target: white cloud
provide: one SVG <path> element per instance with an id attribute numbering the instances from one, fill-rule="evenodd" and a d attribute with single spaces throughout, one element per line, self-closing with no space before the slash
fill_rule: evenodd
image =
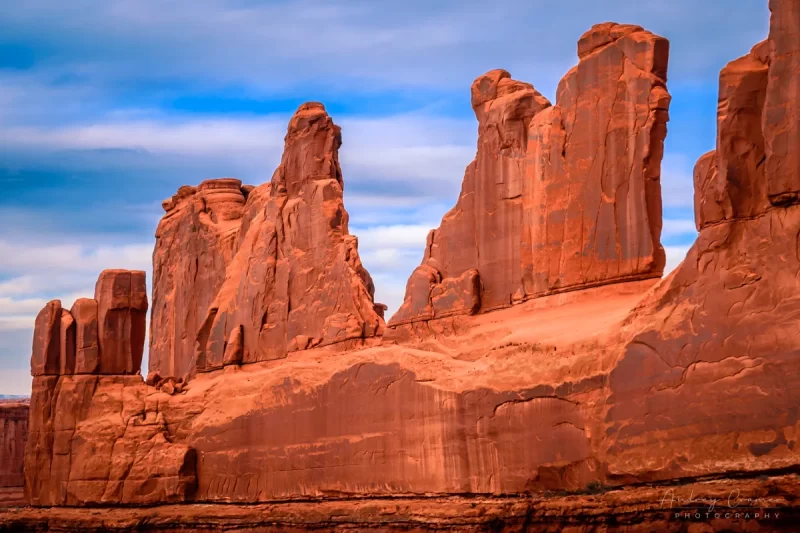
<path id="1" fill-rule="evenodd" d="M 100 120 L 93 124 L 68 124 L 44 127 L 10 125 L 0 129 L 0 145 L 7 150 L 17 150 L 16 158 L 28 153 L 32 159 L 40 159 L 43 152 L 56 152 L 62 150 L 93 150 L 104 149 L 137 150 L 187 160 L 204 160 L 223 161 L 244 169 L 252 176 L 269 176 L 280 160 L 288 116 L 226 118 L 221 116 L 207 118 L 187 117 L 179 119 L 161 115 L 156 119 L 123 121 Z M 474 120 L 458 120 L 416 113 L 411 113 L 371 119 L 345 118 L 341 121 L 344 131 L 340 158 L 348 190 L 348 200 L 360 193 L 375 197 L 380 189 L 382 199 L 388 199 L 387 191 L 398 190 L 398 201 L 418 205 L 423 198 L 438 200 L 450 197 L 457 192 L 466 166 L 475 154 L 476 124 Z"/>
<path id="2" fill-rule="evenodd" d="M 666 258 L 666 264 L 664 272 L 665 276 L 679 265 L 685 258 L 687 253 L 691 246 L 691 243 L 686 245 L 665 246 Z"/>
<path id="3" fill-rule="evenodd" d="M 355 228 L 350 231 L 359 237 L 359 250 L 398 249 L 412 249 L 421 251 L 424 247 L 428 232 L 436 226 L 422 224 L 412 224 L 408 225 L 374 226 L 367 228 Z"/>
<path id="4" fill-rule="evenodd" d="M 684 154 L 667 153 L 663 156 L 661 178 L 662 200 L 665 207 L 689 208 L 693 206 L 693 165 Z"/>
<path id="5" fill-rule="evenodd" d="M 376 289 L 375 300 L 387 305 L 388 309 L 386 315 L 387 320 L 402 304 L 407 279 L 413 270 L 421 261 L 428 232 L 439 223 L 434 224 L 402 224 L 349 229 L 359 240 L 359 251 L 362 261 L 372 276 Z"/>
<path id="6" fill-rule="evenodd" d="M 0 31 L 13 42 L 29 40 L 50 53 L 44 63 L 69 62 L 72 71 L 96 82 L 130 79 L 133 75 L 155 81 L 190 78 L 221 86 L 243 86 L 269 91 L 290 91 L 302 83 L 344 90 L 368 90 L 375 87 L 462 88 L 483 71 L 498 67 L 517 68 L 527 81 L 546 86 L 549 95 L 559 77 L 575 58 L 575 42 L 593 24 L 607 20 L 636 23 L 672 39 L 673 69 L 696 78 L 719 70 L 724 62 L 741 54 L 766 35 L 768 15 L 765 1 L 743 0 L 729 10 L 729 0 L 642 2 L 638 0 L 543 0 L 539 1 L 507 0 L 490 9 L 477 0 L 444 0 L 434 3 L 422 0 L 357 2 L 349 0 L 299 0 L 276 3 L 250 0 L 175 0 L 166 3 L 158 0 L 83 0 L 66 3 L 49 0 L 0 3 Z"/>
<path id="7" fill-rule="evenodd" d="M 697 234 L 695 222 L 693 219 L 676 219 L 667 218 L 663 219 L 662 238 L 664 240 L 676 237 L 690 237 L 693 239 Z"/>
<path id="8" fill-rule="evenodd" d="M 138 149 L 156 153 L 184 154 L 188 155 L 213 153 L 224 154 L 232 151 L 257 153 L 264 150 L 280 151 L 283 145 L 282 138 L 285 133 L 287 118 L 225 120 L 221 119 L 212 120 L 198 119 L 180 122 L 162 117 L 163 121 L 153 121 L 101 122 L 85 125 L 67 125 L 59 127 L 9 127 L 0 132 L 0 141 L 7 145 L 50 150 L 77 149 L 91 150 L 102 149 Z"/>
<path id="9" fill-rule="evenodd" d="M 22 274 L 23 276 L 12 283 L 7 281 L 0 285 L 0 291 L 20 291 L 21 285 L 32 289 L 33 273 L 43 273 L 58 276 L 73 273 L 99 272 L 105 268 L 121 268 L 147 270 L 150 266 L 153 244 L 141 244 L 88 246 L 80 244 L 29 245 L 29 243 L 0 240 L 0 272 L 7 274 Z"/>

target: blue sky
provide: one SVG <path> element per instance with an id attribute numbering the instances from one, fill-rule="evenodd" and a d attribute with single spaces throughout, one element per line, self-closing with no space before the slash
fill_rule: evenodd
<path id="1" fill-rule="evenodd" d="M 395 310 L 402 299 L 406 278 L 421 259 L 426 233 L 455 202 L 465 167 L 475 154 L 476 123 L 468 100 L 472 79 L 492 68 L 507 68 L 516 79 L 531 82 L 552 101 L 558 80 L 576 61 L 576 39 L 593 24 L 609 20 L 638 24 L 671 39 L 669 87 L 673 97 L 662 180 L 665 206 L 664 242 L 673 267 L 693 240 L 691 169 L 697 157 L 714 146 L 718 70 L 766 36 L 768 20 L 767 0 L 588 0 L 428 1 L 89 0 L 0 2 L 0 222 L 5 230 L 0 235 L 0 393 L 23 394 L 29 391 L 28 365 L 34 316 L 47 300 L 58 297 L 68 307 L 76 297 L 91 296 L 98 272 L 109 267 L 150 269 L 154 230 L 162 212 L 160 202 L 183 184 L 196 184 L 209 177 L 234 176 L 254 185 L 268 180 L 279 161 L 287 119 L 302 101 L 321 100 L 343 131 L 341 161 L 345 178 L 345 204 L 351 216 L 351 232 L 359 236 L 362 260 L 375 279 L 378 299 Z"/>

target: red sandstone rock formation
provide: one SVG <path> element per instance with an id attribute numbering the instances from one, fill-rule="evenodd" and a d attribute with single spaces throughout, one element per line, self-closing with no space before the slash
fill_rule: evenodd
<path id="1" fill-rule="evenodd" d="M 766 192 L 764 136 L 762 132 L 762 117 L 768 82 L 769 41 L 765 41 L 755 46 L 749 54 L 728 64 L 720 73 L 717 149 L 700 158 L 695 168 L 695 213 L 698 231 L 708 225 L 730 219 L 754 216 L 765 211 L 769 203 Z"/>
<path id="2" fill-rule="evenodd" d="M 75 301 L 70 311 L 75 323 L 76 356 L 75 369 L 75 374 L 93 374 L 98 372 L 100 368 L 100 350 L 98 334 L 98 304 L 96 299 L 80 298 Z"/>
<path id="3" fill-rule="evenodd" d="M 192 494 L 195 484 L 195 454 L 188 446 L 170 443 L 164 420 L 156 407 L 147 403 L 147 388 L 139 374 L 144 343 L 146 302 L 144 271 L 105 270 L 98 278 L 94 300 L 78 299 L 71 313 L 62 309 L 59 300 L 49 302 L 37 317 L 31 361 L 34 378 L 30 412 L 30 435 L 25 453 L 26 490 L 31 504 L 45 506 L 108 503 L 142 504 L 184 500 Z"/>
<path id="4" fill-rule="evenodd" d="M 148 304 L 146 290 L 145 273 L 141 271 L 113 270 L 105 270 L 99 276 L 95 289 L 95 300 L 97 304 L 97 331 L 100 356 L 99 374 L 134 374 L 140 371 L 144 345 Z M 62 370 L 61 374 L 70 374 Z"/>
<path id="5" fill-rule="evenodd" d="M 579 64 L 560 82 L 555 107 L 530 85 L 512 80 L 507 72 L 498 69 L 478 78 L 472 85 L 472 104 L 479 122 L 478 154 L 466 171 L 458 203 L 429 236 L 422 265 L 411 275 L 404 303 L 392 320 L 391 325 L 501 308 L 526 299 L 555 292 L 623 280 L 660 277 L 666 260 L 660 242 L 661 221 L 660 170 L 670 97 L 665 88 L 669 42 L 636 26 L 609 24 L 598 25 L 582 36 L 578 45 Z"/>
<path id="6" fill-rule="evenodd" d="M 157 527 L 159 532 L 214 531 L 256 531 L 260 533 L 288 533 L 349 531 L 412 532 L 438 531 L 516 533 L 549 533 L 554 532 L 583 533 L 634 531 L 668 533 L 727 531 L 752 531 L 795 532 L 798 516 L 794 508 L 800 488 L 794 475 L 781 475 L 756 479 L 709 480 L 682 485 L 646 485 L 615 492 L 600 488 L 585 493 L 521 498 L 517 496 L 490 497 L 481 495 L 410 498 L 363 498 L 344 501 L 337 499 L 254 504 L 189 504 L 115 508 L 89 511 L 77 508 L 24 509 L 0 515 L 0 531 L 41 531 L 46 524 L 50 530 L 100 533 Z M 733 512 L 727 512 L 731 493 L 743 503 Z M 768 509 L 743 509 L 745 502 L 764 502 Z M 691 498 L 701 500 L 695 507 L 687 508 L 680 503 Z M 702 512 L 700 520 L 692 514 L 688 521 L 684 516 L 690 511 Z M 716 502 L 715 510 L 706 518 L 711 499 Z M 677 511 L 685 514 L 679 520 L 675 516 Z M 671 507 L 670 496 L 677 500 Z"/>
<path id="7" fill-rule="evenodd" d="M 187 378 L 194 375 L 196 334 L 225 277 L 225 270 L 238 248 L 239 230 L 243 223 L 253 217 L 245 213 L 253 202 L 248 196 L 252 186 L 242 186 L 241 181 L 231 178 L 206 180 L 197 188 L 185 186 L 162 204 L 166 212 L 156 231 L 156 245 L 153 257 L 153 302 L 150 333 L 149 370 L 164 377 Z"/>
<path id="8" fill-rule="evenodd" d="M 100 276 L 96 285 L 94 299 L 78 299 L 73 306 L 72 312 L 62 308 L 59 300 L 50 301 L 38 314 L 35 325 L 31 361 L 32 376 L 86 374 L 133 374 L 139 372 L 143 354 L 146 312 L 148 307 L 144 271 L 106 270 Z"/>
<path id="9" fill-rule="evenodd" d="M 799 68 L 787 54 L 800 37 L 797 3 L 773 1 L 770 38 L 724 68 L 720 74 L 717 150 L 701 157 L 695 169 L 695 215 L 700 234 L 683 263 L 649 295 L 628 319 L 636 334 L 624 347 L 624 354 L 608 377 L 615 404 L 606 414 L 608 440 L 602 445 L 608 460 L 608 477 L 624 483 L 739 470 L 795 468 L 800 462 L 797 445 L 798 415 L 800 377 L 796 370 L 800 364 L 798 274 L 800 267 L 800 204 L 793 185 L 800 182 L 800 170 L 792 151 L 784 149 L 800 125 L 800 116 L 791 110 L 797 105 L 796 87 Z M 658 434 L 661 446 L 650 444 Z"/>
<path id="10" fill-rule="evenodd" d="M 285 357 L 288 352 L 349 341 L 358 341 L 379 335 L 383 328 L 383 319 L 373 299 L 374 289 L 371 278 L 359 259 L 356 238 L 348 233 L 348 216 L 342 201 L 343 180 L 337 157 L 342 135 L 321 104 L 309 103 L 301 106 L 290 121 L 282 160 L 267 189 L 252 191 L 259 199 L 253 206 L 254 215 L 242 237 L 240 248 L 228 267 L 225 279 L 198 333 L 197 371 L 207 371 L 222 368 L 225 363 L 263 361 Z"/>
<path id="11" fill-rule="evenodd" d="M 785 3 L 775 1 L 769 42 L 722 70 L 717 150 L 702 157 L 696 172 L 697 219 L 701 234 L 684 262 L 666 280 L 638 280 L 531 298 L 513 307 L 447 321 L 431 321 L 432 337 L 333 353 L 326 327 L 363 336 L 366 329 L 348 328 L 373 306 L 369 282 L 347 234 L 336 155 L 338 132 L 320 106 L 302 106 L 291 122 L 283 162 L 259 203 L 200 336 L 200 369 L 226 367 L 220 372 L 199 375 L 181 390 L 147 387 L 138 376 L 57 376 L 69 321 L 53 302 L 38 316 L 31 369 L 45 375 L 35 378 L 26 474 L 34 505 L 182 501 L 222 503 L 337 497 L 397 497 L 426 509 L 433 495 L 449 497 L 431 516 L 399 509 L 396 500 L 377 511 L 349 501 L 299 522 L 295 506 L 265 512 L 276 524 L 335 525 L 331 515 L 348 512 L 347 527 L 392 515 L 404 527 L 457 515 L 460 523 L 483 527 L 483 507 L 473 514 L 452 497 L 459 494 L 482 506 L 474 495 L 538 494 L 524 500 L 524 513 L 512 503 L 503 509 L 523 527 L 561 507 L 590 520 L 626 509 L 624 519 L 640 530 L 661 530 L 672 523 L 653 514 L 653 483 L 724 497 L 739 488 L 751 497 L 781 497 L 781 505 L 796 504 L 799 493 L 791 474 L 762 481 L 760 477 L 796 471 L 799 464 L 800 348 L 800 204 L 792 203 L 798 169 L 783 163 L 764 167 L 784 133 L 797 125 L 797 115 L 774 132 L 768 115 L 787 105 L 769 90 L 787 73 L 775 54 L 798 36 Z M 625 272 L 626 259 L 639 253 L 640 265 L 659 266 L 652 197 L 666 103 L 660 62 L 663 41 L 633 26 L 601 25 L 581 38 L 578 55 L 585 66 L 607 53 L 604 73 L 623 54 L 625 89 L 640 97 L 629 134 L 647 141 L 629 148 L 640 189 L 615 181 L 636 225 L 614 249 L 628 251 L 601 272 Z M 445 277 L 436 265 L 425 264 L 414 275 L 424 297 L 412 314 L 485 309 L 479 266 Z M 538 99 L 532 89 L 496 72 L 478 84 L 477 101 L 490 116 L 496 108 L 484 96 L 515 101 L 515 111 Z M 533 114 L 526 148 L 555 146 L 556 119 L 547 136 L 529 134 L 548 115 L 571 116 L 562 102 Z M 513 126 L 494 163 L 510 167 L 498 189 L 512 187 L 520 145 Z M 519 195 L 521 227 L 533 218 L 524 210 L 565 198 L 555 185 L 546 203 Z M 551 491 L 584 491 L 626 487 L 605 497 L 553 497 Z M 592 173 L 591 155 L 570 152 L 571 140 L 562 159 Z M 588 126 L 570 137 L 592 146 L 594 130 L 620 135 L 616 128 Z M 601 258 L 608 253 L 608 238 L 588 239 L 587 257 Z M 493 197 L 498 211 L 516 209 L 511 193 Z M 550 177 L 552 158 L 552 152 L 532 175 Z M 605 184 L 586 183 L 581 198 L 592 198 Z M 238 363 L 281 357 L 294 348 L 291 358 L 238 367 Z M 598 145 L 599 154 L 619 154 L 610 146 Z M 587 284 L 597 270 L 582 270 Z M 616 226 L 603 217 L 602 231 Z"/>

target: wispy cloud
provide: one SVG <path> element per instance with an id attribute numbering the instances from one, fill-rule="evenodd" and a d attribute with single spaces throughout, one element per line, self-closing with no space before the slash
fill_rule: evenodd
<path id="1" fill-rule="evenodd" d="M 733 11 L 726 0 L 709 0 L 700 4 L 686 0 L 676 0 L 668 4 L 622 0 L 599 2 L 584 0 L 505 1 L 488 10 L 484 2 L 447 0 L 439 2 L 377 0 L 373 2 L 305 0 L 275 2 L 248 0 L 177 0 L 166 3 L 156 0 L 84 0 L 67 4 L 50 0 L 34 0 L 0 5 L 0 31 L 11 40 L 27 42 L 31 63 L 49 66 L 69 65 L 72 76 L 105 82 L 140 80 L 191 79 L 220 86 L 235 84 L 263 91 L 291 91 L 301 84 L 351 90 L 361 85 L 374 89 L 394 87 L 462 87 L 482 71 L 499 66 L 521 69 L 528 80 L 548 86 L 548 95 L 556 83 L 548 74 L 562 72 L 574 59 L 576 38 L 593 24 L 607 19 L 641 24 L 672 39 L 674 71 L 688 77 L 703 77 L 708 68 L 718 69 L 731 53 L 746 53 L 745 43 L 754 43 L 766 34 L 766 4 L 757 0 L 742 0 Z M 534 78 L 548 73 L 545 81 Z"/>

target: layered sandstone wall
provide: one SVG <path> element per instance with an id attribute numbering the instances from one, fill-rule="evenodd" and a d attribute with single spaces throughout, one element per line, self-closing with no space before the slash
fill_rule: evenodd
<path id="1" fill-rule="evenodd" d="M 661 221 L 660 170 L 670 97 L 666 89 L 668 41 L 636 26 L 608 23 L 595 26 L 578 42 L 579 63 L 560 82 L 554 107 L 529 84 L 512 80 L 508 72 L 496 69 L 478 78 L 472 85 L 472 105 L 479 123 L 477 157 L 467 168 L 457 204 L 443 219 L 440 227 L 429 234 L 423 261 L 410 277 L 403 305 L 390 322 L 390 326 L 496 309 L 546 294 L 624 280 L 660 277 L 666 260 L 660 243 Z"/>

